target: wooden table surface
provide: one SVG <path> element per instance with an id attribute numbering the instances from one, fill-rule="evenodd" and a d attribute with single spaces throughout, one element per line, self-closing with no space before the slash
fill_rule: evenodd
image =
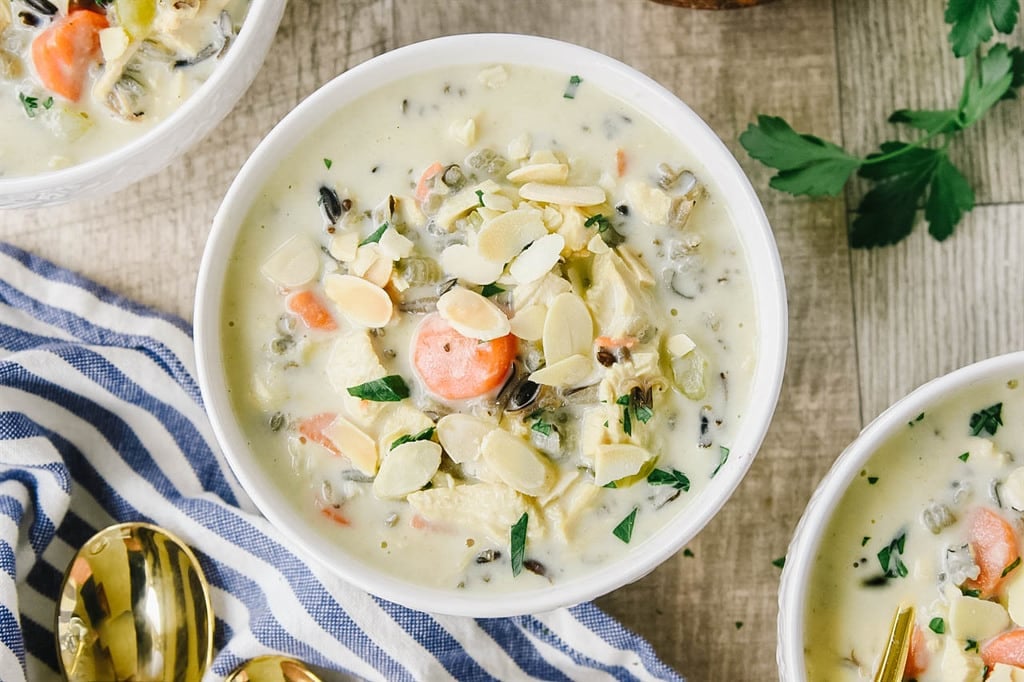
<path id="1" fill-rule="evenodd" d="M 979 205 L 946 243 L 936 243 L 920 228 L 898 247 L 852 252 L 846 244 L 846 224 L 863 188 L 833 200 L 795 199 L 767 188 L 770 172 L 746 156 L 736 139 L 758 112 L 782 115 L 796 127 L 865 153 L 896 132 L 885 121 L 888 112 L 901 107 L 941 108 L 956 105 L 962 69 L 947 47 L 941 0 L 780 0 L 757 8 L 719 12 L 686 10 L 635 0 L 292 0 L 264 68 L 232 114 L 201 145 L 160 173 L 112 196 L 53 208 L 0 213 L 0 238 L 56 261 L 154 307 L 190 319 L 198 264 L 213 214 L 238 167 L 275 122 L 322 83 L 363 60 L 402 45 L 443 34 L 489 31 L 541 34 L 583 44 L 630 63 L 673 90 L 712 126 L 748 171 L 773 226 L 786 273 L 790 310 L 789 362 L 779 407 L 764 446 L 734 497 L 688 548 L 644 579 L 599 600 L 600 605 L 650 641 L 666 662 L 693 680 L 764 680 L 776 677 L 775 660 L 778 571 L 771 561 L 785 554 L 790 535 L 814 487 L 840 451 L 884 407 L 924 381 L 973 361 L 1024 347 L 1024 135 L 1024 99 L 1003 104 L 955 145 L 953 156 L 975 186 Z"/>

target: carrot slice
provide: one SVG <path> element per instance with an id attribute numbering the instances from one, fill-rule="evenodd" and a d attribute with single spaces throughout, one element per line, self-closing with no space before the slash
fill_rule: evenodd
<path id="1" fill-rule="evenodd" d="M 999 635 L 982 646 L 981 651 L 982 658 L 987 668 L 992 669 L 998 663 L 1019 667 L 1024 667 L 1024 628 L 1009 631 Z"/>
<path id="2" fill-rule="evenodd" d="M 418 203 L 422 203 L 426 198 L 430 188 L 428 184 L 432 178 L 442 171 L 443 167 L 440 162 L 435 162 L 426 169 L 421 176 L 417 184 L 415 192 L 415 198 Z"/>
<path id="3" fill-rule="evenodd" d="M 350 522 L 346 516 L 341 513 L 340 509 L 331 505 L 326 505 L 321 503 L 320 508 L 321 514 L 330 520 L 342 526 L 349 526 Z"/>
<path id="4" fill-rule="evenodd" d="M 987 508 L 980 508 L 974 512 L 969 521 L 968 537 L 975 560 L 980 569 L 979 578 L 965 582 L 967 588 L 980 590 L 980 598 L 986 599 L 997 594 L 1004 580 L 1004 571 L 1012 565 L 1020 556 L 1019 543 L 1015 532 L 1008 522 L 995 512 Z"/>
<path id="5" fill-rule="evenodd" d="M 299 316 L 308 328 L 329 331 L 336 329 L 337 325 L 329 311 L 313 292 L 307 290 L 295 293 L 288 297 L 287 306 L 289 310 Z"/>
<path id="6" fill-rule="evenodd" d="M 511 334 L 486 342 L 463 336 L 448 324 L 440 315 L 434 314 L 425 318 L 418 327 L 413 344 L 413 365 L 419 377 L 431 392 L 445 399 L 454 400 L 476 397 L 500 387 L 507 377 L 517 350 L 518 340 Z"/>
<path id="7" fill-rule="evenodd" d="M 627 157 L 623 149 L 616 149 L 616 164 L 617 174 L 620 178 L 625 175 L 627 167 Z"/>
<path id="8" fill-rule="evenodd" d="M 107 19 L 102 13 L 86 10 L 79 10 L 58 19 L 36 37 L 32 44 L 32 58 L 36 73 L 45 88 L 69 100 L 77 101 L 80 97 L 91 64 L 96 61 L 100 53 L 99 31 L 109 26 Z"/>
<path id="9" fill-rule="evenodd" d="M 600 336 L 594 339 L 594 345 L 598 347 L 613 348 L 617 348 L 622 347 L 631 348 L 636 345 L 637 341 L 636 337 L 629 336 L 618 338 L 614 338 L 606 336 Z"/>
<path id="10" fill-rule="evenodd" d="M 323 432 L 338 416 L 334 413 L 322 413 L 302 420 L 299 425 L 299 431 L 302 436 L 324 447 L 337 456 L 341 454 L 334 442 L 327 437 Z"/>
<path id="11" fill-rule="evenodd" d="M 923 631 L 920 626 L 915 624 L 908 650 L 908 654 L 904 670 L 904 679 L 909 680 L 917 678 L 926 671 L 929 663 L 928 657 L 928 653 Z"/>

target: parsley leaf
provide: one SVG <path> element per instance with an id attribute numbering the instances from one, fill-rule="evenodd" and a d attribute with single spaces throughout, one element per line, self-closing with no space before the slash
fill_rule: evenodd
<path id="1" fill-rule="evenodd" d="M 634 507 L 630 514 L 625 517 L 612 531 L 613 535 L 623 542 L 628 544 L 630 542 L 635 523 L 638 507 Z"/>
<path id="2" fill-rule="evenodd" d="M 774 566 L 781 569 L 784 568 L 786 557 L 782 556 L 773 560 L 771 563 Z"/>
<path id="3" fill-rule="evenodd" d="M 828 195 L 837 196 L 853 172 L 861 166 L 862 160 L 851 156 L 838 146 L 811 135 L 796 133 L 785 120 L 779 117 L 759 115 L 757 124 L 751 124 L 744 133 L 740 135 L 739 141 L 751 156 L 765 164 L 780 171 L 770 181 L 770 187 L 796 195 L 804 194 L 814 196 Z"/>
<path id="4" fill-rule="evenodd" d="M 1001 573 L 1001 577 L 1004 578 L 1010 573 L 1016 569 L 1021 563 L 1021 557 L 1018 555 L 1012 562 L 1003 569 Z"/>
<path id="5" fill-rule="evenodd" d="M 396 402 L 409 397 L 409 389 L 402 377 L 398 375 L 390 375 L 382 378 L 351 387 L 346 388 L 348 394 L 361 399 L 376 402 Z"/>
<path id="6" fill-rule="evenodd" d="M 958 118 L 959 111 L 954 109 L 942 110 L 916 110 L 902 109 L 894 112 L 887 120 L 891 123 L 901 123 L 929 133 L 947 133 L 957 131 L 961 129 Z"/>
<path id="7" fill-rule="evenodd" d="M 929 232 L 937 241 L 942 241 L 951 235 L 965 213 L 973 209 L 975 202 L 974 191 L 964 176 L 948 159 L 943 153 L 938 159 L 932 174 L 927 202 L 925 203 L 924 216 L 929 225 Z"/>
<path id="8" fill-rule="evenodd" d="M 359 246 L 363 246 L 372 243 L 378 243 L 385 231 L 389 228 L 389 222 L 385 222 L 367 237 L 360 242 L 359 241 Z"/>
<path id="9" fill-rule="evenodd" d="M 324 159 L 323 157 L 323 162 L 325 166 L 328 171 L 330 169 L 333 163 L 334 162 L 330 159 L 325 157 Z"/>
<path id="10" fill-rule="evenodd" d="M 572 75 L 569 79 L 568 83 L 562 97 L 568 99 L 574 99 L 579 86 L 582 82 L 582 79 L 577 75 Z"/>
<path id="11" fill-rule="evenodd" d="M 963 57 L 974 51 L 979 46 L 993 37 L 992 23 L 1002 33 L 1011 33 L 1016 23 L 1019 7 L 1019 0 L 950 0 L 945 13 L 945 21 L 952 26 L 949 38 L 954 54 L 959 57 Z"/>
<path id="12" fill-rule="evenodd" d="M 930 620 L 929 624 L 929 628 L 935 633 L 940 635 L 945 633 L 945 626 L 944 619 L 940 617 L 935 617 Z"/>
<path id="13" fill-rule="evenodd" d="M 906 577 L 909 572 L 902 559 L 904 553 L 906 534 L 902 533 L 892 540 L 888 545 L 878 552 L 877 557 L 886 577 L 892 578 L 899 577 Z"/>
<path id="14" fill-rule="evenodd" d="M 26 113 L 29 118 L 34 118 L 39 105 L 38 97 L 27 96 L 22 93 L 19 93 L 19 99 Z"/>
<path id="15" fill-rule="evenodd" d="M 718 464 L 712 472 L 711 475 L 712 478 L 717 475 L 717 474 L 722 467 L 728 460 L 730 453 L 730 449 L 725 446 L 720 446 L 720 460 Z"/>
<path id="16" fill-rule="evenodd" d="M 517 522 L 510 528 L 510 554 L 513 576 L 517 576 L 522 572 L 525 555 L 525 548 L 527 536 L 528 513 L 524 512 Z"/>
<path id="17" fill-rule="evenodd" d="M 480 292 L 482 296 L 487 297 L 491 297 L 504 292 L 506 290 L 495 283 L 491 283 L 483 286 Z"/>
<path id="18" fill-rule="evenodd" d="M 433 439 L 432 438 L 435 432 L 435 427 L 432 426 L 414 435 L 407 434 L 400 437 L 391 443 L 389 450 L 393 450 L 400 445 L 411 442 Z"/>
<path id="19" fill-rule="evenodd" d="M 531 430 L 538 432 L 545 436 L 550 436 L 554 430 L 554 426 L 549 422 L 545 421 L 542 417 L 536 420 L 531 427 Z"/>
<path id="20" fill-rule="evenodd" d="M 1015 59 L 1006 45 L 1001 43 L 995 45 L 979 62 L 976 74 L 972 74 L 973 69 L 969 68 L 959 106 L 961 119 L 964 128 L 976 122 L 1009 91 L 1015 79 Z"/>
<path id="21" fill-rule="evenodd" d="M 1003 424 L 1001 414 L 1002 402 L 990 406 L 972 415 L 969 422 L 971 436 L 979 436 L 983 430 L 990 435 L 995 435 L 997 428 Z"/>
<path id="22" fill-rule="evenodd" d="M 673 468 L 671 471 L 667 471 L 655 468 L 648 475 L 646 481 L 651 485 L 670 485 L 677 489 L 685 491 L 689 491 L 690 487 L 690 480 L 685 474 Z"/>

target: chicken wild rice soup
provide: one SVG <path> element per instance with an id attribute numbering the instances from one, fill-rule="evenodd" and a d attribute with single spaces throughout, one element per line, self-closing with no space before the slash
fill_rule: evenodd
<path id="1" fill-rule="evenodd" d="M 0 138 L 0 177 L 25 176 L 64 168 L 106 154 L 138 137 L 169 116 L 210 76 L 237 33 L 248 6 L 248 0 L 0 0 L 0 118 L 4 123 Z"/>
<path id="2" fill-rule="evenodd" d="M 1007 377 L 967 388 L 913 419 L 875 454 L 846 491 L 825 531 L 812 571 L 806 609 L 805 648 L 809 681 L 871 680 L 885 645 L 888 622 L 899 604 L 914 605 L 916 621 L 904 677 L 922 682 L 1024 682 L 1024 571 L 1020 568 L 1024 505 L 1024 377 Z"/>
<path id="3" fill-rule="evenodd" d="M 628 104 L 588 84 L 584 77 L 513 65 L 477 65 L 430 72 L 388 84 L 341 109 L 293 151 L 255 200 L 232 253 L 222 304 L 223 357 L 233 405 L 248 441 L 326 542 L 338 543 L 376 569 L 420 584 L 469 590 L 534 588 L 589 573 L 618 558 L 684 509 L 727 461 L 731 441 L 750 398 L 757 329 L 747 262 L 724 200 L 706 183 L 699 160 Z"/>

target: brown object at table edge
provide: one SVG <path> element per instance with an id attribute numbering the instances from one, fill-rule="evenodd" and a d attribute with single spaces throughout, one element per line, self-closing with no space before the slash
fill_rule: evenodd
<path id="1" fill-rule="evenodd" d="M 652 0 L 661 4 L 686 8 L 691 9 L 738 9 L 755 6 L 761 4 L 765 4 L 774 0 Z"/>

